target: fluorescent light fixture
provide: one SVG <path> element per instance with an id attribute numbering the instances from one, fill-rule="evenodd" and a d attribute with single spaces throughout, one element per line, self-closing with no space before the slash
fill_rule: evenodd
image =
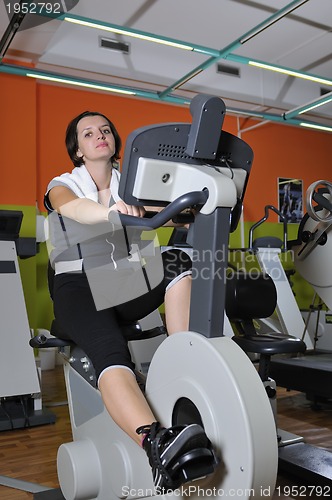
<path id="1" fill-rule="evenodd" d="M 190 51 L 194 51 L 194 47 L 188 44 L 180 43 L 159 37 L 138 32 L 106 25 L 69 17 L 64 17 L 63 20 L 69 22 L 80 25 L 84 26 L 103 30 L 114 33 L 128 36 L 144 40 L 161 44 Z"/>
<path id="2" fill-rule="evenodd" d="M 326 104 L 332 101 L 332 97 L 328 99 L 317 103 L 312 105 L 313 106 L 309 106 L 303 110 L 298 113 L 301 114 L 302 114 L 312 110 L 318 107 Z"/>
<path id="3" fill-rule="evenodd" d="M 295 0 L 289 4 L 275 13 L 262 23 L 245 35 L 240 41 L 241 45 L 245 43 L 255 36 L 259 34 L 266 29 L 299 7 L 310 0 Z"/>
<path id="4" fill-rule="evenodd" d="M 289 69 L 260 62 L 252 60 L 249 60 L 248 63 L 250 65 L 264 69 L 265 69 L 295 77 L 300 78 L 319 83 L 327 85 L 332 85 L 332 81 L 323 78 Z"/>
<path id="5" fill-rule="evenodd" d="M 181 82 L 177 85 L 174 86 L 174 90 L 176 90 L 188 81 L 199 74 L 204 70 L 200 69 L 199 70 L 194 73 L 194 74 L 189 76 L 186 80 L 181 80 Z"/>
<path id="6" fill-rule="evenodd" d="M 79 81 L 63 78 L 52 76 L 44 75 L 36 73 L 26 73 L 26 76 L 38 79 L 40 79 L 60 83 L 94 89 L 123 94 L 130 95 L 136 95 L 136 92 L 128 90 L 96 84 Z"/>
<path id="7" fill-rule="evenodd" d="M 323 125 L 313 124 L 305 122 L 300 122 L 299 125 L 304 127 L 311 128 L 316 130 L 320 130 L 330 132 L 332 132 L 332 127 L 325 126 Z"/>
<path id="8" fill-rule="evenodd" d="M 317 99 L 315 99 L 303 105 L 297 107 L 283 114 L 284 119 L 287 120 L 297 115 L 299 115 L 305 113 L 314 109 L 318 107 L 326 104 L 332 101 L 332 91 Z"/>
<path id="9" fill-rule="evenodd" d="M 227 108 L 227 111 L 233 114 L 237 114 L 254 118 L 265 119 L 264 114 L 262 114 L 258 112 L 247 110 L 249 111 L 233 108 Z"/>
<path id="10" fill-rule="evenodd" d="M 38 73 L 33 70 L 16 65 L 0 64 L 0 74 L 5 73 L 49 81 L 62 84 L 72 85 L 104 91 L 130 95 L 134 95 L 148 99 L 163 102 L 168 102 L 179 105 L 190 105 L 190 100 L 173 95 L 166 96 L 162 99 L 159 93 L 136 88 L 132 89 L 128 89 L 119 87 L 112 87 L 108 86 L 102 82 L 95 83 L 84 80 L 76 80 L 68 78 L 66 75 L 60 75 L 44 73 Z M 285 118 L 285 114 L 281 115 L 271 114 L 263 112 L 250 110 L 244 110 L 228 107 L 227 108 L 228 113 L 249 116 L 255 119 L 262 119 L 266 122 L 277 122 L 281 124 L 287 124 L 299 127 L 300 126 L 332 133 L 332 127 L 313 122 L 301 122 L 291 117 Z"/>

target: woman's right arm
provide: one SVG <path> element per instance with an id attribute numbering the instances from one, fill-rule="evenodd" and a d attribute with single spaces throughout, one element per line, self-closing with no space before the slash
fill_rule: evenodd
<path id="1" fill-rule="evenodd" d="M 110 207 L 107 207 L 87 198 L 79 198 L 68 188 L 64 186 L 54 186 L 49 192 L 49 199 L 53 209 L 65 217 L 72 219 L 83 224 L 93 224 L 103 222 L 107 222 L 109 219 L 109 212 L 114 211 L 139 217 L 145 215 L 141 207 L 137 207 L 125 204 L 122 200 L 119 201 Z"/>

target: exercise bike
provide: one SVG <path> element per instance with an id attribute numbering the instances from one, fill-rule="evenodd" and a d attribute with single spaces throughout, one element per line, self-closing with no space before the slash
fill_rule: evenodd
<path id="1" fill-rule="evenodd" d="M 168 337 L 150 336 L 139 333 L 131 344 L 146 343 L 152 349 L 143 349 L 147 358 L 138 362 L 138 367 L 148 366 L 145 383 L 145 394 L 156 416 L 164 426 L 188 423 L 201 423 L 221 461 L 214 474 L 184 485 L 179 491 L 169 492 L 169 497 L 230 496 L 237 498 L 271 498 L 275 487 L 278 459 L 276 428 L 272 410 L 262 382 L 250 359 L 232 339 L 224 335 L 224 312 L 229 233 L 237 227 L 253 158 L 252 150 L 244 141 L 222 130 L 226 107 L 220 98 L 199 94 L 191 102 L 192 123 L 161 124 L 138 129 L 129 136 L 126 145 L 119 194 L 126 203 L 147 206 L 159 205 L 165 208 L 150 218 L 140 219 L 120 214 L 122 225 L 142 227 L 148 231 L 159 227 L 182 214 L 185 209 L 195 209 L 194 221 L 190 226 L 188 238 L 195 254 L 193 261 L 193 275 L 189 330 Z M 57 462 L 59 482 L 65 500 L 112 500 L 156 497 L 151 472 L 144 452 L 114 423 L 104 407 L 89 359 L 66 339 L 47 339 L 42 345 L 58 345 L 64 353 L 66 360 L 64 367 L 73 437 L 73 442 L 62 444 L 59 449 Z M 32 344 L 40 347 L 42 339 L 33 339 Z"/>

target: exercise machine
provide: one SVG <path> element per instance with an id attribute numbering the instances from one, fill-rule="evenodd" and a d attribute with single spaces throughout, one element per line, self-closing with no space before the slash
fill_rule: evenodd
<path id="1" fill-rule="evenodd" d="M 174 492 L 169 496 L 190 496 L 194 498 L 213 492 L 214 497 L 231 496 L 246 499 L 272 497 L 276 480 L 278 456 L 276 429 L 272 409 L 264 387 L 250 359 L 232 339 L 224 335 L 224 311 L 229 232 L 237 226 L 253 158 L 252 150 L 244 141 L 222 130 L 226 107 L 222 100 L 214 96 L 198 95 L 191 102 L 192 123 L 161 124 L 138 129 L 129 136 L 126 145 L 119 194 L 126 203 L 165 207 L 148 220 L 119 215 L 123 225 L 148 230 L 158 228 L 187 209 L 195 209 L 194 220 L 189 229 L 189 242 L 195 252 L 189 330 L 163 339 L 150 359 L 145 361 L 148 368 L 145 384 L 145 394 L 156 416 L 164 426 L 196 422 L 202 424 L 221 461 L 214 474 L 183 486 L 183 491 Z M 68 351 L 64 368 L 74 442 L 62 444 L 58 452 L 58 473 L 62 494 L 66 500 L 136 498 L 150 498 L 155 496 L 150 467 L 143 450 L 115 425 L 103 405 L 89 360 L 65 339 L 51 339 L 51 345 L 62 345 L 61 350 Z M 150 338 L 131 342 L 151 342 Z"/>
<path id="2" fill-rule="evenodd" d="M 322 302 L 326 304 L 328 308 L 332 307 L 332 286 L 329 258 L 330 260 L 329 233 L 332 220 L 331 214 L 332 208 L 331 202 L 332 184 L 326 181 L 317 181 L 308 188 L 306 198 L 307 212 L 300 223 L 297 240 L 290 243 L 296 269 L 306 281 L 310 283 Z M 312 400 L 314 407 L 323 402 L 329 402 L 332 398 L 332 352 L 327 349 L 321 349 L 319 342 L 315 342 L 311 339 L 311 344 L 308 348 L 305 356 L 301 356 L 294 359 L 274 359 L 271 365 L 272 375 L 281 386 L 300 391 L 305 393 L 308 400 Z M 291 312 L 296 311 L 292 306 Z"/>
<path id="3" fill-rule="evenodd" d="M 327 181 L 316 181 L 309 186 L 306 195 L 306 202 L 307 212 L 299 225 L 298 238 L 292 245 L 295 267 L 304 279 L 308 281 L 328 308 L 332 308 L 332 285 L 330 260 L 331 252 L 331 245 L 330 230 L 332 222 L 332 206 L 331 202 L 332 190 L 332 184 Z M 308 398 L 315 402 L 331 400 L 332 396 L 331 390 L 332 376 L 332 354 L 316 348 L 295 359 L 275 361 L 272 364 L 272 374 L 281 385 L 307 393 Z M 318 449 L 313 447 L 309 448 L 307 453 L 301 444 L 298 453 L 302 454 L 301 460 L 293 464 L 294 454 L 289 456 L 285 455 L 285 467 L 295 467 L 296 472 L 308 478 L 308 472 L 313 466 L 319 471 L 322 484 L 332 484 L 332 454 L 326 450 Z M 288 378 L 288 385 L 284 385 L 286 381 L 284 377 Z"/>
<path id="4" fill-rule="evenodd" d="M 273 280 L 277 290 L 276 315 L 279 321 L 274 327 L 278 332 L 278 328 L 283 334 L 293 336 L 304 341 L 308 350 L 313 348 L 312 340 L 308 332 L 305 327 L 305 323 L 302 315 L 299 309 L 292 289 L 288 277 L 281 260 L 281 255 L 291 255 L 288 241 L 287 220 L 277 208 L 272 205 L 266 205 L 264 211 L 264 216 L 250 227 L 248 239 L 248 250 L 254 254 L 262 271 L 269 275 Z M 267 221 L 271 212 L 276 213 L 282 222 L 283 234 L 283 238 L 265 236 L 263 237 L 254 238 L 255 231 L 264 223 Z M 273 329 L 273 323 L 266 321 L 269 327 Z"/>
<path id="5" fill-rule="evenodd" d="M 313 335 L 309 333 L 308 325 L 299 308 L 280 256 L 283 254 L 292 259 L 292 263 L 296 262 L 296 253 L 294 249 L 302 242 L 302 233 L 306 237 L 307 232 L 304 228 L 304 223 L 308 224 L 308 215 L 305 216 L 299 228 L 299 239 L 295 241 L 288 241 L 287 226 L 287 221 L 275 206 L 269 205 L 265 207 L 265 215 L 249 229 L 248 251 L 255 255 L 261 270 L 269 275 L 273 280 L 277 290 L 277 300 L 275 314 L 269 318 L 259 319 L 260 331 L 273 331 L 303 339 L 307 347 L 305 356 L 275 356 L 271 361 L 270 369 L 272 378 L 276 380 L 279 386 L 304 392 L 309 400 L 315 404 L 322 400 L 329 400 L 332 396 L 330 383 L 332 371 L 330 360 L 331 356 L 327 349 L 319 349 Z M 255 231 L 268 219 L 271 212 L 276 213 L 283 222 L 283 238 L 267 236 L 254 238 Z"/>
<path id="6" fill-rule="evenodd" d="M 324 259 L 314 251 L 318 245 L 320 251 L 329 252 L 325 246 L 327 242 L 327 231 L 331 223 L 329 208 L 329 198 L 314 190 L 320 182 L 309 187 L 307 195 L 308 214 L 305 215 L 299 227 L 298 238 L 295 242 L 287 241 L 287 221 L 283 221 L 283 239 L 272 237 L 262 237 L 254 239 L 253 235 L 255 230 L 268 219 L 269 214 L 272 210 L 283 220 L 282 214 L 273 206 L 265 206 L 265 216 L 249 229 L 249 250 L 254 253 L 261 268 L 273 280 L 277 293 L 275 312 L 279 321 L 275 322 L 269 318 L 260 318 L 259 324 L 264 326 L 259 331 L 263 333 L 269 331 L 274 335 L 278 333 L 282 336 L 292 333 L 296 338 L 304 340 L 307 350 L 298 355 L 291 353 L 276 353 L 269 361 L 268 372 L 270 377 L 279 386 L 303 392 L 314 402 L 331 397 L 332 355 L 314 347 L 313 339 L 310 337 L 295 298 L 287 276 L 280 259 L 280 255 L 282 251 L 291 253 L 296 268 L 307 281 L 312 284 L 318 294 L 328 301 L 327 305 L 332 304 L 326 284 L 329 280 L 328 252 Z M 281 470 L 299 477 L 306 483 L 332 486 L 332 456 L 330 452 L 307 444 L 301 436 L 297 436 L 279 429 L 279 466 Z M 324 221 L 319 220 L 320 227 L 316 228 L 318 216 Z M 318 203 L 317 207 L 312 207 L 313 199 Z M 305 261 L 308 255 L 312 256 L 309 261 Z"/>
<path id="7" fill-rule="evenodd" d="M 31 337 L 21 279 L 18 258 L 28 258 L 36 254 L 36 238 L 24 238 L 19 236 L 23 215 L 23 211 L 7 210 L 0 210 L 0 287 L 1 291 L 0 310 L 1 326 L 0 375 L 0 431 L 9 430 L 51 423 L 55 422 L 55 414 L 42 407 L 40 383 L 35 360 L 34 354 L 28 344 Z"/>

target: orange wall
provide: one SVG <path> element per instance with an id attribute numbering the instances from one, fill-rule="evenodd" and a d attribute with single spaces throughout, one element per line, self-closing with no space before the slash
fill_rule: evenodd
<path id="1" fill-rule="evenodd" d="M 303 195 L 311 183 L 320 179 L 332 180 L 331 170 L 332 134 L 315 132 L 295 127 L 270 123 L 243 134 L 242 138 L 249 143 L 254 152 L 254 162 L 245 199 L 244 208 L 245 220 L 254 221 L 264 216 L 264 206 L 270 204 L 278 207 L 277 177 L 303 179 Z M 277 221 L 277 216 L 272 214 L 270 221 Z"/>
<path id="2" fill-rule="evenodd" d="M 34 205 L 36 200 L 36 153 L 37 149 L 36 124 L 36 83 L 30 79 L 17 76 L 2 75 L 0 77 L 0 91 L 1 99 L 0 103 L 1 129 L 0 143 L 1 147 L 1 165 L 0 204 Z"/>
<path id="3" fill-rule="evenodd" d="M 36 200 L 43 211 L 43 194 L 50 179 L 54 176 L 72 169 L 64 144 L 65 129 L 69 121 L 79 113 L 85 110 L 99 111 L 109 116 L 118 128 L 124 144 L 127 134 L 138 127 L 153 123 L 178 121 L 187 122 L 191 120 L 189 108 L 119 96 L 38 83 L 32 79 L 16 76 L 0 74 L 2 133 L 2 181 L 0 185 L 0 204 L 34 205 Z M 305 190 L 311 182 L 320 179 L 331 180 L 330 165 L 332 134 L 311 131 L 274 123 L 270 123 L 242 133 L 242 138 L 253 148 L 255 157 L 252 171 L 245 200 L 244 220 L 255 221 L 262 217 L 265 205 L 270 204 L 278 206 L 277 185 L 277 177 L 302 178 Z M 235 117 L 227 116 L 223 129 L 237 135 L 237 121 Z M 255 122 L 246 120 L 240 120 L 242 129 Z"/>

